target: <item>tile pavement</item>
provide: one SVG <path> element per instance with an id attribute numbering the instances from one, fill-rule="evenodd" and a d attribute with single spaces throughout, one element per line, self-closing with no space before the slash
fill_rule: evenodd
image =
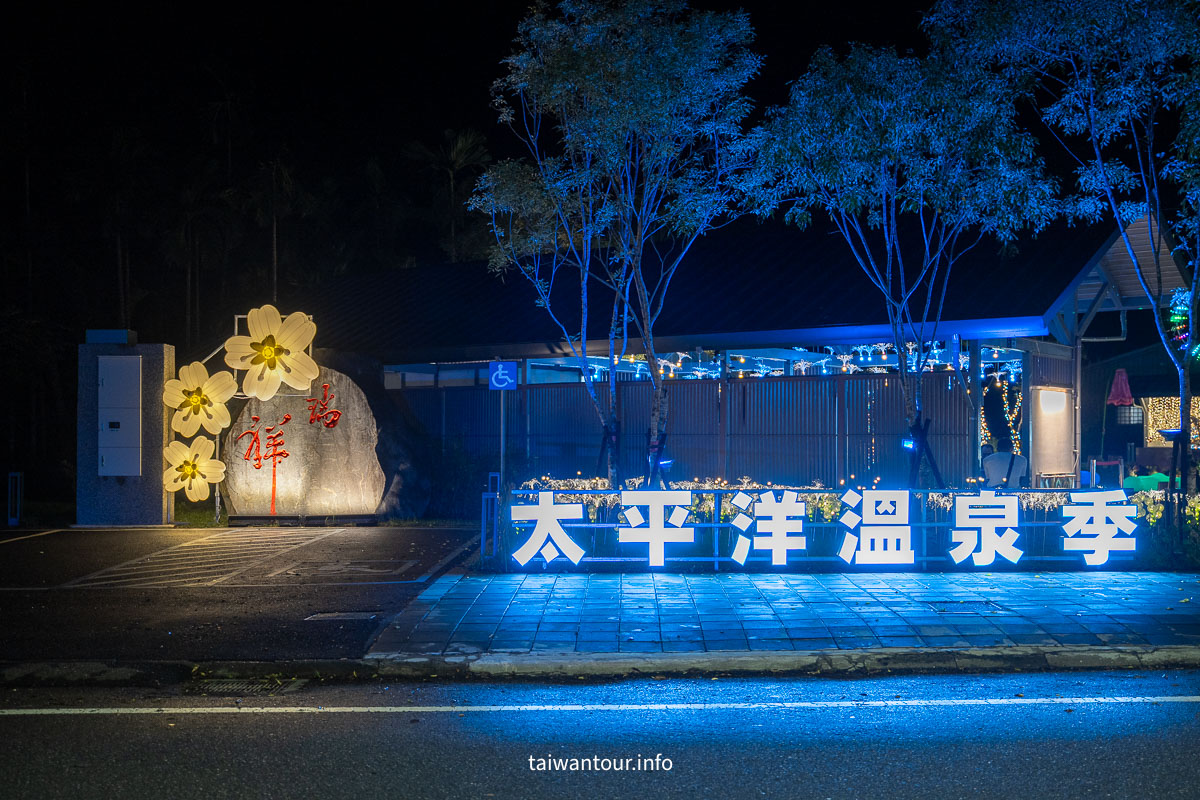
<path id="1" fill-rule="evenodd" d="M 1075 572 L 1071 573 L 897 574 L 593 574 L 589 575 L 481 574 L 443 575 L 385 627 L 371 653 L 456 654 L 557 652 L 582 653 L 862 649 L 884 647 L 987 647 L 1025 645 L 1200 645 L 1200 573 Z"/>

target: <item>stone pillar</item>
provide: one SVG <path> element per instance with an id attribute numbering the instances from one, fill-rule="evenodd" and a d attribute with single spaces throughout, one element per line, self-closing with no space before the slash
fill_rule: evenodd
<path id="1" fill-rule="evenodd" d="M 175 376 L 174 347 L 166 344 L 136 344 L 136 335 L 126 331 L 88 331 L 87 342 L 79 346 L 77 410 L 77 444 L 76 517 L 78 526 L 136 526 L 169 524 L 173 521 L 174 495 L 163 490 L 163 474 L 166 464 L 163 454 L 169 435 L 169 411 L 161 400 L 165 381 Z"/>

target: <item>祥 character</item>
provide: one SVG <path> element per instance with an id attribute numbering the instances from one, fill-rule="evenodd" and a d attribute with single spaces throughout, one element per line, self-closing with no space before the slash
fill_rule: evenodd
<path id="1" fill-rule="evenodd" d="M 290 414 L 284 414 L 282 420 L 276 425 L 266 427 L 263 432 L 267 434 L 267 445 L 266 452 L 262 452 L 260 432 L 257 427 L 261 417 L 255 416 L 250 417 L 254 426 L 236 437 L 235 442 L 239 442 L 245 436 L 251 437 L 243 459 L 252 462 L 253 469 L 261 469 L 263 460 L 271 461 L 272 474 L 270 514 L 276 515 L 276 505 L 277 469 L 279 461 L 290 456 L 284 448 L 285 443 L 282 427 L 291 420 Z"/>

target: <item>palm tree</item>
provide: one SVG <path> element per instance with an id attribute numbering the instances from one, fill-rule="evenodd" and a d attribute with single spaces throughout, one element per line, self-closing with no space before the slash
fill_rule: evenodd
<path id="1" fill-rule="evenodd" d="M 279 238 L 280 223 L 295 215 L 306 216 L 309 204 L 309 197 L 296 182 L 293 169 L 285 160 L 286 152 L 260 164 L 253 181 L 249 196 L 249 205 L 260 225 L 271 225 L 271 295 L 273 304 L 278 302 Z"/>
<path id="2" fill-rule="evenodd" d="M 449 227 L 449 254 L 451 262 L 458 262 L 460 254 L 459 234 L 465 210 L 465 201 L 459 193 L 470 193 L 473 180 L 491 159 L 487 149 L 486 138 L 476 130 L 455 131 L 447 128 L 443 134 L 443 143 L 435 149 L 419 142 L 411 142 L 406 149 L 406 156 L 445 178 L 446 198 L 445 218 Z"/>

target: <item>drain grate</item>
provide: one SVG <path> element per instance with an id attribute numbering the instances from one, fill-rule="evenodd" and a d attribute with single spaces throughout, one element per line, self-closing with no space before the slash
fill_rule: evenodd
<path id="1" fill-rule="evenodd" d="M 925 603 L 933 610 L 939 613 L 976 613 L 1002 610 L 1000 606 L 990 601 L 958 600 L 926 600 Z"/>
<path id="2" fill-rule="evenodd" d="M 184 693 L 225 696 L 261 696 L 292 693 L 298 690 L 307 683 L 307 679 L 289 679 L 285 680 L 265 679 L 246 680 L 226 679 L 202 679 L 187 685 L 184 689 Z"/>

